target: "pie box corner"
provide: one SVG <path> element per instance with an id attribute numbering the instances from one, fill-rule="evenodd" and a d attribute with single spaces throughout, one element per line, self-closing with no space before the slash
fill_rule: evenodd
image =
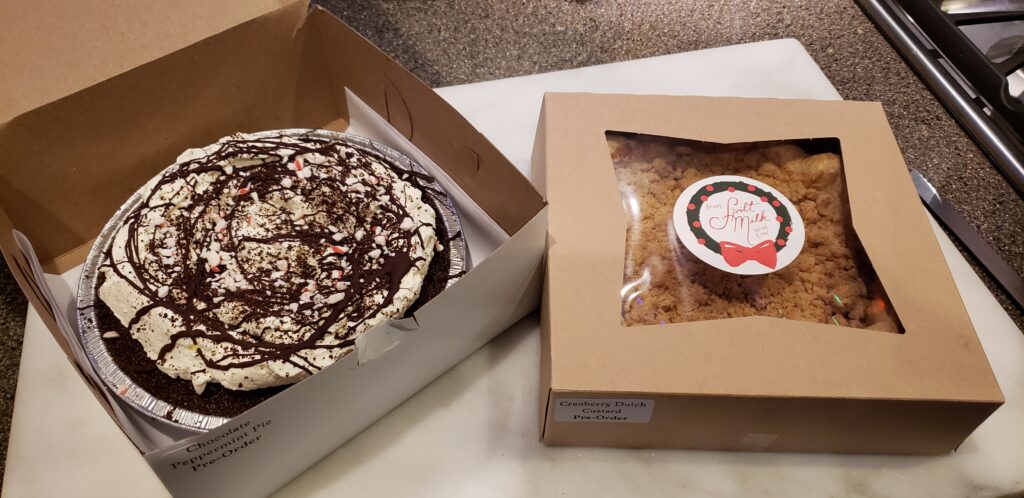
<path id="1" fill-rule="evenodd" d="M 548 251 L 541 319 L 542 337 L 540 433 L 544 444 L 559 445 L 759 451 L 903 454 L 942 454 L 953 450 L 1004 401 L 1002 395 L 915 190 L 880 104 L 865 102 L 549 93 L 545 98 L 538 127 L 533 167 L 542 176 L 549 207 Z M 854 227 L 904 327 L 902 335 L 766 317 L 752 317 L 626 328 L 620 318 L 626 220 L 605 139 L 607 130 L 725 143 L 814 138 L 839 138 Z M 643 408 L 627 408 L 633 423 L 573 421 L 572 405 L 587 402 L 642 402 Z"/>
<path id="2" fill-rule="evenodd" d="M 140 451 L 169 490 L 175 495 L 266 496 L 332 451 L 535 308 L 540 302 L 547 208 L 543 197 L 505 157 L 435 92 L 341 21 L 319 8 L 309 9 L 306 0 L 272 2 L 258 15 L 235 22 L 226 21 L 202 36 L 162 46 L 158 56 L 63 96 L 51 88 L 29 108 L 0 125 L 0 248 L 21 289 L 96 397 Z M 415 317 L 376 327 L 363 349 L 208 433 L 148 449 L 131 435 L 139 428 L 161 432 L 159 421 L 141 418 L 93 383 L 58 324 L 75 303 L 53 300 L 47 280 L 33 276 L 31 261 L 37 257 L 48 273 L 61 273 L 80 265 L 104 223 L 132 193 L 187 148 L 205 145 L 233 132 L 288 128 L 348 129 L 360 111 L 349 99 L 354 94 L 406 153 L 437 166 L 468 203 L 460 211 L 464 227 L 474 213 L 499 236 L 485 259 L 476 254 L 475 268 L 415 313 Z M 31 240 L 33 254 L 26 254 L 15 238 L 15 229 Z M 194 459 L 226 444 L 225 450 L 198 461 Z M 211 12 L 231 4 L 209 5 Z M 115 44 L 112 49 L 137 50 Z"/>

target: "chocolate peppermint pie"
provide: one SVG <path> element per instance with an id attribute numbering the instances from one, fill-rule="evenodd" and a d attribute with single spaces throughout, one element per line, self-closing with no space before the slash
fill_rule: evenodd
<path id="1" fill-rule="evenodd" d="M 352 351 L 357 337 L 378 323 L 405 315 L 413 306 L 443 289 L 448 278 L 447 235 L 428 194 L 437 194 L 431 179 L 419 172 L 398 168 L 372 152 L 317 135 L 276 134 L 238 135 L 227 137 L 207 148 L 187 150 L 173 165 L 143 187 L 143 202 L 126 216 L 106 250 L 97 281 L 97 317 L 100 330 L 117 332 L 104 334 L 104 342 L 114 360 L 139 386 L 174 406 L 211 415 L 232 416 L 324 368 Z"/>

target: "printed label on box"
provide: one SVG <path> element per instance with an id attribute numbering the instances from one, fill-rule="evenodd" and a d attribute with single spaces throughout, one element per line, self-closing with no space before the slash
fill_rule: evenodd
<path id="1" fill-rule="evenodd" d="M 654 400 L 628 399 L 600 399 L 578 398 L 562 398 L 554 400 L 556 422 L 599 422 L 622 423 L 648 423 L 653 413 Z"/>
<path id="2" fill-rule="evenodd" d="M 674 227 L 684 246 L 706 263 L 726 272 L 744 275 L 754 275 L 774 272 L 791 263 L 801 251 L 804 239 L 804 226 L 798 210 L 785 196 L 767 184 L 746 177 L 725 175 L 709 177 L 690 185 L 679 197 L 674 209 Z"/>
<path id="3" fill-rule="evenodd" d="M 280 450 L 283 441 L 281 437 L 281 425 L 277 420 L 277 411 L 274 405 L 257 407 L 202 435 L 182 441 L 170 447 L 145 455 L 146 460 L 174 496 L 193 496 L 204 495 L 221 475 L 243 476 L 271 460 L 274 452 Z"/>

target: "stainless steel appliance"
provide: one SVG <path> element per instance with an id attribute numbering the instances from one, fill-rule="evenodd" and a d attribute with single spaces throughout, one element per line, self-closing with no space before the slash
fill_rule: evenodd
<path id="1" fill-rule="evenodd" d="M 1024 0 L 857 0 L 861 7 L 904 58 L 986 153 L 1019 193 L 1024 194 Z"/>

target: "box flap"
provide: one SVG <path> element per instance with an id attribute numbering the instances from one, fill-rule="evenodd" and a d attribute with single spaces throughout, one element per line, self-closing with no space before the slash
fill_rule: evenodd
<path id="1" fill-rule="evenodd" d="M 410 72 L 321 8 L 314 8 L 309 17 L 309 22 L 318 28 L 336 93 L 348 88 L 378 114 L 385 118 L 399 133 L 439 164 L 445 165 L 445 170 L 476 203 L 485 210 L 506 233 L 513 234 L 529 222 L 544 205 L 543 199 L 526 177 L 520 172 L 478 131 L 448 103 L 438 97 L 432 89 Z M 342 100 L 339 92 L 335 100 Z"/>
<path id="2" fill-rule="evenodd" d="M 182 0 L 151 2 L 131 2 L 101 1 L 81 2 L 64 0 L 55 2 L 0 2 L 0 68 L 0 122 L 151 61 L 251 19 L 261 16 L 289 4 L 307 0 L 224 0 L 213 2 L 198 0 Z"/>

